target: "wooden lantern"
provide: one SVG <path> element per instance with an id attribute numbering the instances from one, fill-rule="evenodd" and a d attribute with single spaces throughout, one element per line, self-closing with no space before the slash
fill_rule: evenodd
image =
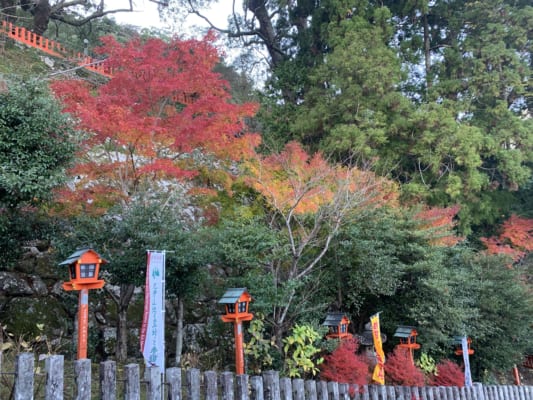
<path id="1" fill-rule="evenodd" d="M 67 291 L 87 289 L 98 289 L 104 287 L 105 281 L 98 278 L 101 264 L 108 262 L 100 257 L 101 256 L 92 249 L 87 248 L 85 249 L 81 249 L 73 253 L 64 261 L 59 264 L 68 266 L 70 281 L 62 283 L 63 288 Z"/>
<path id="2" fill-rule="evenodd" d="M 219 301 L 220 304 L 224 304 L 226 313 L 220 318 L 225 322 L 231 322 L 234 324 L 235 346 L 236 375 L 244 375 L 244 357 L 243 342 L 242 321 L 249 321 L 253 319 L 253 314 L 249 313 L 248 310 L 249 304 L 252 299 L 251 295 L 247 292 L 246 288 L 232 288 L 227 290 Z"/>
<path id="3" fill-rule="evenodd" d="M 420 349 L 420 344 L 416 343 L 416 338 L 418 334 L 415 328 L 411 326 L 398 326 L 394 334 L 394 337 L 399 337 L 400 343 L 396 346 L 409 352 L 410 357 L 414 366 L 414 350 Z"/>
<path id="4" fill-rule="evenodd" d="M 344 313 L 340 312 L 332 312 L 327 314 L 326 318 L 322 325 L 327 326 L 329 330 L 328 334 L 326 336 L 327 339 L 341 339 L 350 338 L 353 336 L 348 332 L 348 328 L 350 321 Z"/>
<path id="5" fill-rule="evenodd" d="M 89 290 L 102 288 L 106 284 L 104 280 L 98 279 L 101 264 L 107 262 L 97 253 L 93 249 L 86 248 L 78 250 L 72 254 L 64 261 L 59 264 L 68 266 L 70 281 L 63 283 L 62 287 L 67 291 L 79 291 L 78 325 L 77 359 L 83 359 L 87 358 L 88 324 L 88 304 Z"/>
<path id="6" fill-rule="evenodd" d="M 462 341 L 462 336 L 454 336 L 453 341 L 454 346 L 455 344 L 455 349 L 454 353 L 459 356 L 463 356 Z M 471 338 L 467 337 L 467 347 L 468 355 L 473 355 L 474 351 L 471 347 L 471 342 L 472 342 Z"/>

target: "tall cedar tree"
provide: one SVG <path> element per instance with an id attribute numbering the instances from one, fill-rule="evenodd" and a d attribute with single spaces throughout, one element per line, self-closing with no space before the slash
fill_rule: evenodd
<path id="1" fill-rule="evenodd" d="M 65 104 L 65 111 L 71 113 L 78 119 L 80 128 L 87 132 L 76 166 L 71 172 L 76 179 L 75 190 L 65 190 L 62 197 L 76 205 L 81 205 L 93 212 L 104 211 L 109 205 L 121 200 L 126 202 L 133 195 L 144 190 L 153 182 L 170 182 L 196 176 L 202 171 L 219 168 L 219 173 L 213 175 L 223 184 L 228 181 L 222 160 L 230 162 L 251 154 L 254 146 L 259 143 L 258 135 L 247 132 L 245 120 L 256 112 L 256 104 L 232 104 L 228 84 L 213 69 L 219 61 L 217 50 L 212 44 L 214 37 L 208 34 L 202 41 L 174 39 L 167 43 L 159 39 L 135 39 L 123 45 L 111 37 L 102 38 L 103 46 L 97 50 L 108 57 L 106 61 L 113 71 L 113 76 L 106 84 L 96 87 L 79 80 L 55 81 L 51 87 Z M 205 164 L 213 156 L 219 161 Z M 198 166 L 198 159 L 204 162 L 203 168 Z M 214 182 L 207 178 L 203 181 Z"/>

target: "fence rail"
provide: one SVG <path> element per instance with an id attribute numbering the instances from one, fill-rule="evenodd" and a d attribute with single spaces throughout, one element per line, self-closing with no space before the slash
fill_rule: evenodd
<path id="1" fill-rule="evenodd" d="M 88 400 L 95 398 L 106 400 L 121 398 L 127 400 L 141 400 L 141 381 L 146 386 L 143 398 L 150 400 L 237 400 L 533 400 L 533 386 L 487 385 L 476 383 L 471 387 L 416 387 L 365 385 L 361 386 L 332 382 L 284 378 L 280 378 L 278 371 L 268 371 L 259 376 L 236 375 L 231 372 L 221 372 L 207 371 L 202 373 L 197 369 L 166 368 L 164 383 L 158 367 L 152 367 L 145 370 L 144 379 L 140 375 L 140 368 L 138 364 L 129 364 L 124 367 L 123 386 L 119 397 L 117 393 L 117 368 L 114 360 L 100 363 L 98 393 L 92 393 L 91 372 L 91 362 L 87 358 L 74 362 L 75 400 Z M 14 400 L 28 400 L 34 398 L 35 358 L 32 353 L 20 353 L 15 360 L 13 395 Z M 62 355 L 55 355 L 45 358 L 45 380 L 44 399 L 49 400 L 64 400 L 64 359 Z"/>
<path id="2" fill-rule="evenodd" d="M 112 77 L 112 72 L 106 64 L 104 60 L 97 60 L 80 53 L 75 53 L 69 50 L 58 42 L 34 33 L 24 27 L 20 27 L 6 21 L 0 21 L 0 33 L 25 45 L 36 48 L 52 56 L 64 59 L 74 63 L 79 66 L 104 76 L 108 77 Z"/>

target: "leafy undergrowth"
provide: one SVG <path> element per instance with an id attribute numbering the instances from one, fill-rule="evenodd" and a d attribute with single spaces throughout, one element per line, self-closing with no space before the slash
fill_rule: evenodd
<path id="1" fill-rule="evenodd" d="M 0 74 L 8 75 L 13 74 L 25 76 L 31 76 L 48 74 L 50 72 L 50 68 L 43 62 L 40 56 L 42 54 L 36 50 L 16 44 L 13 40 L 0 36 Z"/>

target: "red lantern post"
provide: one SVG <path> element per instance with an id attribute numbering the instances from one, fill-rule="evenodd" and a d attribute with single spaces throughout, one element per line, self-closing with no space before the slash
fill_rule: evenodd
<path id="1" fill-rule="evenodd" d="M 227 290 L 219 301 L 220 304 L 225 304 L 226 313 L 220 318 L 225 322 L 233 322 L 234 326 L 236 374 L 240 375 L 244 374 L 244 355 L 243 342 L 242 321 L 249 321 L 253 319 L 253 314 L 248 312 L 248 307 L 252 298 L 245 288 L 233 288 Z"/>
<path id="2" fill-rule="evenodd" d="M 67 291 L 71 291 L 75 290 L 79 291 L 78 325 L 77 359 L 87 358 L 88 324 L 88 298 L 90 289 L 98 289 L 104 287 L 105 281 L 98 279 L 100 265 L 106 262 L 93 249 L 81 249 L 72 254 L 64 261 L 59 264 L 68 266 L 69 271 L 70 281 L 64 282 L 62 286 Z"/>

